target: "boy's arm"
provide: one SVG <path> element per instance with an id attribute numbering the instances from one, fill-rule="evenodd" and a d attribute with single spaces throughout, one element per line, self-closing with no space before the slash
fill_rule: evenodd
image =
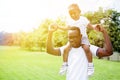
<path id="1" fill-rule="evenodd" d="M 70 26 L 58 26 L 59 29 L 67 31 L 65 30 L 69 30 Z"/>
<path id="2" fill-rule="evenodd" d="M 95 30 L 98 31 L 98 28 L 96 28 L 100 26 L 100 24 L 96 24 L 94 27 L 93 25 L 89 23 L 87 26 L 87 28 L 91 30 Z"/>
<path id="3" fill-rule="evenodd" d="M 52 40 L 53 32 L 57 30 L 57 26 L 55 25 L 50 25 L 48 32 L 47 45 L 47 53 L 50 54 L 54 55 L 59 56 L 61 55 L 60 50 L 59 48 L 54 48 L 53 45 Z"/>
<path id="4" fill-rule="evenodd" d="M 87 26 L 88 29 L 93 30 L 95 29 L 93 25 L 89 23 Z"/>

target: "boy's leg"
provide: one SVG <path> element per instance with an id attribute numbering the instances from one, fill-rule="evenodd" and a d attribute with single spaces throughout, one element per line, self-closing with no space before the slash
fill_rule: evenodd
<path id="1" fill-rule="evenodd" d="M 66 62 L 67 64 L 68 59 L 68 55 L 71 48 L 70 44 L 68 43 L 70 42 L 68 42 L 65 47 L 63 57 L 63 62 Z"/>
<path id="2" fill-rule="evenodd" d="M 92 62 L 92 54 L 90 50 L 89 45 L 83 44 L 82 46 L 86 54 L 86 55 L 88 62 L 88 76 L 91 76 L 94 72 L 94 66 Z"/>
<path id="3" fill-rule="evenodd" d="M 65 48 L 63 56 L 63 62 L 66 66 L 67 65 L 68 57 L 68 53 L 69 53 L 67 49 L 68 48 Z"/>
<path id="4" fill-rule="evenodd" d="M 68 59 L 68 55 L 71 48 L 69 44 L 68 42 L 64 50 L 63 59 L 63 63 L 61 68 L 60 69 L 59 74 L 64 75 L 66 73 L 68 64 L 67 63 Z"/>
<path id="5" fill-rule="evenodd" d="M 85 52 L 89 63 L 92 63 L 92 54 L 90 50 L 89 45 L 83 44 L 82 46 Z"/>

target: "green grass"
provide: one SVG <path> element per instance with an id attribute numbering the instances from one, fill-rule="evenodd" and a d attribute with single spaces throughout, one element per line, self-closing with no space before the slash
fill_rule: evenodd
<path id="1" fill-rule="evenodd" d="M 20 48 L 16 47 L 11 47 L 3 46 L 5 47 L 0 46 L 0 80 L 65 80 L 65 76 L 60 76 L 58 73 L 60 67 L 62 63 L 62 57 L 58 57 L 47 54 L 44 52 L 32 52 L 21 50 Z M 93 75 L 90 79 L 91 80 L 120 80 L 120 63 L 118 62 L 107 61 L 105 60 L 94 59 L 95 71 L 94 77 Z"/>

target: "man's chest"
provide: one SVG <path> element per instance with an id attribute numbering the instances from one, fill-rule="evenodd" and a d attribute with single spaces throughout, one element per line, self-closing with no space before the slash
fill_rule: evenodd
<path id="1" fill-rule="evenodd" d="M 86 56 L 84 51 L 82 47 L 76 49 L 75 47 L 73 50 L 73 47 L 69 53 L 68 58 L 68 62 L 69 64 L 81 62 L 86 59 Z"/>

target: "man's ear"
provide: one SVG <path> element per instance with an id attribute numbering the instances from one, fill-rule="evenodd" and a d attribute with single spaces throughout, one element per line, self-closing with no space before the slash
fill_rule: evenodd
<path id="1" fill-rule="evenodd" d="M 82 38 L 82 34 L 80 34 L 81 39 Z"/>

